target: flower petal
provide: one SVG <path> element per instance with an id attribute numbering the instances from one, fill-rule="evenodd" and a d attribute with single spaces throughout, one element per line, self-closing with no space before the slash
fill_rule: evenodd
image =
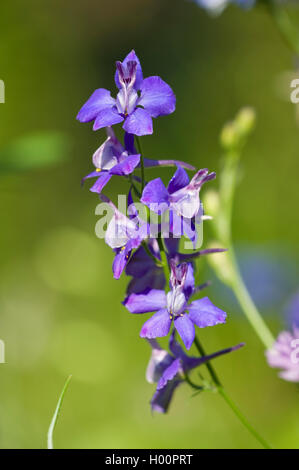
<path id="1" fill-rule="evenodd" d="M 123 147 L 116 137 L 111 127 L 107 127 L 106 130 L 108 137 L 104 143 L 97 149 L 93 155 L 92 160 L 95 167 L 99 169 L 105 170 L 109 170 L 118 163 L 118 159 L 124 151 Z"/>
<path id="2" fill-rule="evenodd" d="M 140 62 L 134 50 L 132 50 L 126 57 L 121 64 L 126 67 L 128 62 L 130 61 L 134 61 L 137 63 L 136 76 L 134 87 L 137 90 L 139 90 L 142 82 L 143 80 L 142 68 L 141 67 Z M 121 84 L 120 84 L 118 75 L 118 71 L 116 69 L 115 76 L 115 81 L 116 85 L 119 89 L 121 88 Z"/>
<path id="3" fill-rule="evenodd" d="M 139 136 L 148 135 L 153 133 L 153 126 L 152 119 L 149 113 L 145 110 L 141 108 L 136 108 L 125 120 L 123 127 L 126 132 Z"/>
<path id="4" fill-rule="evenodd" d="M 204 297 L 204 298 L 193 301 L 188 307 L 190 320 L 194 323 L 199 327 L 202 328 L 210 326 L 213 326 L 218 324 L 225 323 L 226 317 L 226 313 L 217 307 L 210 301 L 208 297 Z"/>
<path id="5" fill-rule="evenodd" d="M 147 206 L 153 211 L 159 213 L 157 212 L 163 213 L 168 207 L 168 193 L 161 179 L 162 178 L 156 178 L 148 183 L 145 187 L 142 194 L 141 202 Z"/>
<path id="6" fill-rule="evenodd" d="M 115 107 L 109 107 L 111 108 L 106 108 L 99 111 L 97 115 L 93 126 L 93 130 L 95 131 L 101 128 L 114 125 L 119 123 L 123 121 L 124 119 L 117 111 Z"/>
<path id="7" fill-rule="evenodd" d="M 167 115 L 175 111 L 176 98 L 172 90 L 169 85 L 162 80 L 159 76 L 152 76 L 143 80 L 141 87 L 141 96 L 139 102 L 139 104 L 145 108 L 149 112 L 151 116 L 155 118 L 162 115 Z"/>
<path id="8" fill-rule="evenodd" d="M 181 361 L 178 357 L 178 359 L 176 359 L 166 368 L 157 384 L 157 390 L 161 390 L 162 389 L 166 386 L 169 381 L 173 380 L 179 371 L 181 366 Z"/>
<path id="9" fill-rule="evenodd" d="M 95 90 L 88 100 L 83 106 L 80 110 L 77 116 L 77 120 L 81 122 L 89 122 L 95 119 L 99 112 L 104 109 L 111 108 L 115 105 L 115 99 L 111 97 L 110 91 L 105 89 L 101 88 L 96 90 Z"/>
<path id="10" fill-rule="evenodd" d="M 156 411 L 162 413 L 166 413 L 170 404 L 173 394 L 178 385 L 182 382 L 181 380 L 177 380 L 175 379 L 167 384 L 163 389 L 159 390 L 156 391 L 151 401 L 151 405 L 152 411 Z"/>
<path id="11" fill-rule="evenodd" d="M 162 309 L 157 312 L 150 318 L 144 324 L 139 335 L 144 338 L 154 338 L 167 336 L 170 330 L 171 324 L 171 320 L 167 309 Z"/>
<path id="12" fill-rule="evenodd" d="M 120 163 L 111 168 L 110 173 L 116 175 L 126 175 L 131 174 L 138 165 L 140 161 L 140 155 L 131 155 L 129 156 L 128 156 Z"/>
<path id="13" fill-rule="evenodd" d="M 128 296 L 123 303 L 126 308 L 132 313 L 146 313 L 156 311 L 162 309 L 166 306 L 166 296 L 164 290 L 152 289 L 146 294 L 137 294 L 133 293 Z"/>
<path id="14" fill-rule="evenodd" d="M 177 169 L 174 175 L 171 179 L 167 188 L 169 193 L 171 194 L 181 189 L 189 184 L 189 178 L 186 172 L 182 167 L 178 165 Z"/>
<path id="15" fill-rule="evenodd" d="M 183 314 L 183 316 L 181 316 L 175 319 L 174 322 L 175 327 L 185 346 L 187 350 L 189 350 L 194 340 L 195 336 L 195 330 L 193 322 L 191 320 L 187 314 Z"/>
<path id="16" fill-rule="evenodd" d="M 94 184 L 90 189 L 91 192 L 101 193 L 102 190 L 109 181 L 111 178 L 111 176 L 109 172 L 101 172 L 103 173 L 98 173 L 99 176 L 97 180 Z"/>
<path id="17" fill-rule="evenodd" d="M 187 372 L 211 360 L 223 355 L 239 349 L 245 345 L 244 343 L 241 343 L 233 347 L 227 348 L 205 356 L 199 357 L 194 357 L 186 355 L 185 354 L 182 358 L 182 366 L 183 370 Z"/>
<path id="18" fill-rule="evenodd" d="M 146 370 L 146 379 L 149 383 L 153 383 L 158 382 L 165 370 L 173 363 L 174 359 L 166 350 L 162 349 L 156 339 L 147 339 L 151 346 L 152 351 L 151 357 Z"/>

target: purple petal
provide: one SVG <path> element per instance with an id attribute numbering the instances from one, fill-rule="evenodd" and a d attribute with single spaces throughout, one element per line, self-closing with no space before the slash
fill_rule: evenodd
<path id="1" fill-rule="evenodd" d="M 193 268 L 191 263 L 188 263 L 188 269 L 186 279 L 183 287 L 183 291 L 188 301 L 189 298 L 192 294 L 194 290 L 195 284 L 194 276 L 193 272 Z"/>
<path id="2" fill-rule="evenodd" d="M 113 129 L 107 126 L 106 130 L 108 137 L 104 143 L 96 150 L 92 157 L 93 163 L 96 168 L 105 170 L 109 170 L 118 163 L 118 159 L 124 151 L 123 147 L 114 134 Z"/>
<path id="3" fill-rule="evenodd" d="M 131 259 L 126 269 L 126 274 L 129 276 L 133 276 L 142 277 L 150 270 L 154 268 L 155 268 L 155 264 L 153 260 L 149 256 L 145 250 L 144 247 L 141 246 L 134 254 Z"/>
<path id="4" fill-rule="evenodd" d="M 161 309 L 165 307 L 166 303 L 166 296 L 163 290 L 152 289 L 146 294 L 132 294 L 127 297 L 123 303 L 126 308 L 132 313 L 146 313 L 156 311 Z"/>
<path id="5" fill-rule="evenodd" d="M 132 50 L 126 57 L 121 64 L 126 67 L 128 62 L 133 61 L 137 62 L 136 78 L 134 86 L 135 90 L 139 90 L 142 82 L 143 80 L 142 68 L 141 67 L 140 62 L 134 50 Z M 121 88 L 121 84 L 120 84 L 118 75 L 118 71 L 116 71 L 115 76 L 115 81 L 116 85 L 119 89 Z"/>
<path id="6" fill-rule="evenodd" d="M 148 339 L 152 349 L 151 357 L 146 370 L 146 379 L 149 383 L 153 383 L 158 382 L 160 378 L 166 369 L 173 363 L 174 359 L 166 350 L 162 349 L 158 343 L 155 339 Z"/>
<path id="7" fill-rule="evenodd" d="M 174 322 L 175 327 L 185 346 L 187 350 L 189 350 L 194 340 L 195 336 L 195 330 L 193 322 L 191 320 L 187 314 L 183 314 L 183 315 L 175 319 Z"/>
<path id="8" fill-rule="evenodd" d="M 115 279 L 119 279 L 126 265 L 127 264 L 131 249 L 128 248 L 130 247 L 125 246 L 123 250 L 121 249 L 115 256 L 112 267 L 113 275 Z"/>
<path id="9" fill-rule="evenodd" d="M 116 175 L 127 175 L 132 173 L 139 163 L 140 159 L 140 155 L 131 155 L 127 157 L 126 156 L 125 160 L 111 168 L 110 173 Z"/>
<path id="10" fill-rule="evenodd" d="M 117 111 L 115 107 L 111 107 L 99 111 L 96 118 L 93 126 L 93 130 L 95 131 L 101 128 L 114 125 L 119 123 L 123 121 L 124 119 Z"/>
<path id="11" fill-rule="evenodd" d="M 170 330 L 171 324 L 171 320 L 167 309 L 162 309 L 157 312 L 150 318 L 144 324 L 139 335 L 144 338 L 154 338 L 167 336 Z"/>
<path id="12" fill-rule="evenodd" d="M 218 351 L 212 354 L 201 357 L 192 357 L 185 355 L 182 359 L 182 366 L 183 370 L 187 372 L 213 359 L 223 355 L 239 349 L 245 345 L 244 343 L 243 343 L 238 344 L 238 345 Z"/>
<path id="13" fill-rule="evenodd" d="M 111 178 L 111 176 L 109 172 L 101 172 L 103 173 L 98 173 L 99 176 L 97 180 L 94 185 L 90 188 L 90 191 L 98 193 L 101 193 L 102 190 Z"/>
<path id="14" fill-rule="evenodd" d="M 129 241 L 125 246 L 118 250 L 113 262 L 113 266 L 112 266 L 114 278 L 119 279 L 125 267 L 129 260 L 132 250 L 138 247 L 141 241 L 137 238 L 130 240 Z"/>
<path id="15" fill-rule="evenodd" d="M 156 268 L 149 271 L 141 277 L 134 277 L 130 282 L 127 288 L 127 294 L 134 293 L 138 294 L 147 292 L 152 289 L 161 290 L 165 288 L 166 283 L 163 271 L 161 268 L 156 267 Z"/>
<path id="16" fill-rule="evenodd" d="M 145 187 L 142 194 L 141 202 L 149 207 L 153 211 L 159 213 L 163 213 L 168 207 L 168 193 L 160 177 L 149 182 Z"/>
<path id="17" fill-rule="evenodd" d="M 110 108 L 115 105 L 115 99 L 111 97 L 110 91 L 105 89 L 101 88 L 96 90 L 95 90 L 91 96 L 88 100 L 83 106 L 80 110 L 77 116 L 77 120 L 81 122 L 88 122 L 94 120 L 100 111 L 104 109 Z"/>
<path id="18" fill-rule="evenodd" d="M 226 313 L 217 307 L 210 301 L 208 297 L 203 298 L 198 300 L 193 301 L 188 307 L 190 320 L 194 323 L 199 327 L 202 328 L 210 326 L 213 326 L 218 324 L 225 323 L 226 317 Z"/>
<path id="19" fill-rule="evenodd" d="M 174 392 L 177 387 L 182 381 L 178 380 L 175 379 L 167 384 L 163 389 L 159 390 L 156 391 L 151 401 L 151 407 L 153 411 L 156 411 L 162 413 L 166 413 L 170 404 L 172 397 Z"/>
<path id="20" fill-rule="evenodd" d="M 94 171 L 82 178 L 81 183 L 82 184 L 84 183 L 86 179 L 97 177 L 99 177 L 100 173 L 99 171 L 95 170 Z"/>
<path id="21" fill-rule="evenodd" d="M 141 108 L 136 108 L 125 120 L 123 127 L 126 132 L 139 136 L 148 135 L 153 133 L 153 126 L 152 119 L 149 113 L 145 110 Z"/>
<path id="22" fill-rule="evenodd" d="M 131 154 L 137 154 L 137 152 L 134 143 L 134 135 L 129 133 L 125 132 L 124 139 L 125 149 Z"/>
<path id="23" fill-rule="evenodd" d="M 162 115 L 167 115 L 175 111 L 176 98 L 172 90 L 169 85 L 164 82 L 160 77 L 156 76 L 152 76 L 143 80 L 141 87 L 141 96 L 139 102 L 139 104 L 145 108 L 149 112 L 151 116 L 155 118 Z"/>
<path id="24" fill-rule="evenodd" d="M 181 189 L 189 184 L 189 178 L 185 170 L 179 166 L 178 166 L 176 171 L 174 175 L 171 179 L 167 188 L 169 193 L 171 194 Z"/>
<path id="25" fill-rule="evenodd" d="M 173 380 L 179 371 L 181 366 L 181 361 L 179 358 L 175 360 L 169 366 L 163 373 L 157 385 L 157 390 L 161 390 L 162 389 L 166 386 L 169 381 Z"/>

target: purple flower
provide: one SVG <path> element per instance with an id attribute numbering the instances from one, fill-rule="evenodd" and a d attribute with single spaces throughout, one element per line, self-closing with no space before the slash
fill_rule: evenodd
<path id="1" fill-rule="evenodd" d="M 89 190 L 93 192 L 100 193 L 113 175 L 126 176 L 132 173 L 138 165 L 140 161 L 140 154 L 129 154 L 128 150 L 123 147 L 116 137 L 112 128 L 110 127 L 106 127 L 107 137 L 106 141 L 99 147 L 93 155 L 92 160 L 96 170 L 83 178 L 82 182 L 89 178 L 97 178 L 96 182 Z M 125 140 L 129 140 L 130 135 L 125 136 Z"/>
<path id="2" fill-rule="evenodd" d="M 280 333 L 276 341 L 270 350 L 266 351 L 266 356 L 270 367 L 279 368 L 283 370 L 278 374 L 282 379 L 293 382 L 299 382 L 299 297 L 297 293 L 291 300 L 286 309 L 286 313 L 288 322 L 291 326 L 288 331 L 284 331 Z"/>
<path id="3" fill-rule="evenodd" d="M 180 216 L 190 219 L 197 216 L 202 212 L 199 196 L 199 191 L 204 183 L 215 178 L 217 174 L 213 173 L 209 173 L 208 169 L 199 170 L 194 176 L 190 182 L 187 173 L 179 165 L 168 185 L 167 190 L 160 178 L 150 181 L 145 187 L 142 195 L 141 202 L 142 202 L 155 212 L 164 212 L 168 209 L 172 209 Z"/>
<path id="4" fill-rule="evenodd" d="M 133 49 L 122 62 L 116 62 L 115 83 L 119 90 L 116 99 L 111 97 L 110 91 L 102 88 L 95 90 L 94 92 L 78 113 L 77 118 L 80 122 L 87 122 L 94 121 L 93 130 L 116 124 L 124 121 L 123 128 L 127 133 L 134 134 L 140 136 L 154 133 L 152 119 L 163 115 L 167 115 L 174 112 L 176 99 L 172 90 L 159 76 L 153 76 L 143 79 L 142 69 L 138 58 Z"/>
<path id="5" fill-rule="evenodd" d="M 156 340 L 150 339 L 149 342 L 152 348 L 152 352 L 146 373 L 146 378 L 149 383 L 157 383 L 157 388 L 151 401 L 151 410 L 163 413 L 167 412 L 170 403 L 175 390 L 184 380 L 184 375 L 193 369 L 205 363 L 214 358 L 238 349 L 244 345 L 243 343 L 236 346 L 219 351 L 213 354 L 202 357 L 191 357 L 186 355 L 175 339 L 174 330 L 170 337 L 169 346 L 171 354 L 161 348 Z"/>
<path id="6" fill-rule="evenodd" d="M 212 304 L 212 302 L 206 297 L 187 303 L 196 290 L 194 282 L 193 269 L 191 264 L 183 263 L 177 267 L 173 261 L 170 263 L 171 269 L 171 275 L 170 279 L 171 289 L 167 294 L 162 290 L 156 289 L 152 289 L 148 292 L 144 294 L 138 294 L 132 293 L 125 299 L 124 304 L 131 313 L 141 313 L 156 312 L 150 319 L 146 321 L 141 330 L 140 336 L 150 339 L 154 338 L 167 336 L 170 330 L 173 321 L 174 325 L 186 348 L 190 349 L 195 337 L 195 324 L 200 328 L 212 326 L 225 322 L 226 317 L 226 313 Z"/>
<path id="7" fill-rule="evenodd" d="M 299 382 L 299 327 L 294 326 L 292 332 L 286 331 L 281 332 L 273 346 L 270 350 L 266 351 L 266 355 L 268 363 L 270 367 L 283 369 L 278 376 L 287 381 L 295 382 Z"/>
<path id="8" fill-rule="evenodd" d="M 105 241 L 115 252 L 115 256 L 112 267 L 114 278 L 119 279 L 128 261 L 133 250 L 139 247 L 145 238 L 147 238 L 149 233 L 149 228 L 148 224 L 136 218 L 132 219 L 129 218 L 119 211 L 111 201 L 105 196 L 101 194 L 101 199 L 108 204 L 113 210 L 113 215 L 108 225 L 105 235 Z M 130 193 L 128 199 L 128 205 L 131 200 Z"/>
<path id="9" fill-rule="evenodd" d="M 195 223 L 200 224 L 203 218 L 203 208 L 199 198 L 199 191 L 204 183 L 215 178 L 215 173 L 209 173 L 207 169 L 199 170 L 190 181 L 186 172 L 179 164 L 166 189 L 160 177 L 149 182 L 145 187 L 142 195 L 141 202 L 146 205 L 154 212 L 162 214 L 169 209 L 170 224 L 169 229 L 176 237 L 185 235 L 194 243 L 196 243 L 197 235 Z"/>

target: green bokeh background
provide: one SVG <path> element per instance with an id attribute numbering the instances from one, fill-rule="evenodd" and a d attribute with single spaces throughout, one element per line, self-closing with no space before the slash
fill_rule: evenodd
<path id="1" fill-rule="evenodd" d="M 0 337 L 6 344 L 6 363 L 0 365 L 0 448 L 45 448 L 47 430 L 61 389 L 68 374 L 73 374 L 54 437 L 55 448 L 256 448 L 257 444 L 218 396 L 206 393 L 191 399 L 191 390 L 185 386 L 178 389 L 168 415 L 152 415 L 148 403 L 155 388 L 145 382 L 144 373 L 151 349 L 137 336 L 144 319 L 129 314 L 121 304 L 128 280 L 114 280 L 111 273 L 112 251 L 94 234 L 96 196 L 80 186 L 80 178 L 91 170 L 91 155 L 104 139 L 104 131 L 93 132 L 90 124 L 81 124 L 75 120 L 76 113 L 96 87 L 113 88 L 114 60 L 122 59 L 133 47 L 142 61 L 144 75 L 159 75 L 173 87 L 177 97 L 177 110 L 171 116 L 154 120 L 154 135 L 141 139 L 147 157 L 185 159 L 196 166 L 218 171 L 220 164 L 219 132 L 224 122 L 232 118 L 242 105 L 252 105 L 258 114 L 257 127 L 242 157 L 242 178 L 236 196 L 234 215 L 234 238 L 237 244 L 248 244 L 251 248 L 275 246 L 278 253 L 288 253 L 294 262 L 298 262 L 298 153 L 299 139 L 295 107 L 288 98 L 290 81 L 283 79 L 294 67 L 293 58 L 270 20 L 263 11 L 244 12 L 232 6 L 220 18 L 211 18 L 194 4 L 184 0 L 97 0 L 16 1 L 1 4 L 0 27 L 0 77 L 6 85 L 6 103 L 0 105 L 0 174 L 1 252 L 0 275 Z M 247 348 L 217 360 L 217 370 L 230 394 L 260 432 L 276 447 L 299 447 L 298 390 L 294 385 L 281 381 L 265 362 L 263 348 L 236 305 L 230 309 L 227 325 L 201 331 L 201 339 L 210 352 L 245 340 Z M 276 306 L 265 317 L 276 335 L 283 325 L 281 306 Z M 227 297 L 222 298 L 215 283 L 208 293 L 223 309 L 228 310 Z M 112 197 L 128 188 L 115 177 L 106 191 Z M 210 275 L 202 260 L 203 282 Z M 166 180 L 172 172 L 164 168 L 159 173 Z M 150 170 L 154 178 L 159 172 Z"/>

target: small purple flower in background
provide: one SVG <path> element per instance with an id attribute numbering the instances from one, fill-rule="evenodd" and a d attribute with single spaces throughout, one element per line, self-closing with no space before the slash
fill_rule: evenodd
<path id="1" fill-rule="evenodd" d="M 281 332 L 273 346 L 270 350 L 266 351 L 266 355 L 269 366 L 275 368 L 279 368 L 283 370 L 279 373 L 279 377 L 287 381 L 295 382 L 299 382 L 299 328 L 294 327 L 292 332 L 286 331 Z"/>
<path id="2" fill-rule="evenodd" d="M 174 392 L 178 385 L 184 383 L 184 375 L 193 369 L 219 356 L 241 348 L 245 344 L 243 343 L 236 346 L 219 351 L 213 354 L 201 357 L 193 357 L 186 355 L 181 347 L 175 339 L 174 330 L 170 337 L 169 346 L 171 354 L 161 348 L 157 341 L 153 339 L 148 340 L 152 348 L 152 352 L 146 373 L 146 378 L 149 383 L 157 383 L 157 388 L 151 401 L 151 406 L 152 410 L 166 414 Z"/>
<path id="3" fill-rule="evenodd" d="M 292 299 L 286 310 L 287 317 L 290 325 L 289 331 L 284 331 L 280 333 L 272 348 L 265 353 L 270 367 L 283 369 L 279 374 L 282 379 L 293 382 L 299 382 L 299 297 L 297 293 Z"/>
<path id="4" fill-rule="evenodd" d="M 153 76 L 143 79 L 142 69 L 138 58 L 133 49 L 122 62 L 116 62 L 115 83 L 119 90 L 116 99 L 111 97 L 110 91 L 102 88 L 96 90 L 91 96 L 78 113 L 77 118 L 80 122 L 87 122 L 94 121 L 93 130 L 117 124 L 124 121 L 123 128 L 127 133 L 134 134 L 140 136 L 153 133 L 153 127 L 152 118 L 170 114 L 174 112 L 176 100 L 172 89 L 159 76 Z"/>
<path id="5" fill-rule="evenodd" d="M 146 321 L 141 330 L 140 336 L 149 339 L 167 336 L 170 330 L 173 321 L 174 325 L 186 348 L 190 349 L 195 337 L 195 324 L 200 328 L 225 323 L 226 317 L 226 313 L 217 307 L 206 297 L 194 301 L 189 304 L 187 303 L 190 298 L 196 291 L 194 280 L 192 265 L 186 263 L 176 266 L 174 261 L 170 261 L 171 277 L 170 279 L 171 289 L 167 294 L 162 290 L 152 289 L 147 293 L 143 294 L 131 294 L 125 299 L 124 304 L 131 313 L 143 313 L 156 312 L 150 319 Z"/>

